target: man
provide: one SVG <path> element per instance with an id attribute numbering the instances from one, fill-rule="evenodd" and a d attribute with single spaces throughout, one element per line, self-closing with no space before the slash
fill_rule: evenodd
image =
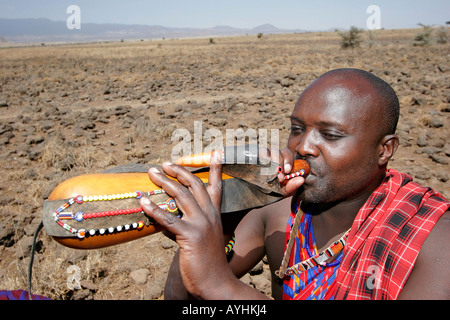
<path id="1" fill-rule="evenodd" d="M 284 165 L 284 170 L 279 179 L 290 172 L 295 158 L 305 159 L 310 165 L 311 173 L 306 179 L 299 177 L 290 180 L 283 188 L 286 198 L 277 203 L 250 212 L 242 218 L 235 230 L 236 243 L 230 261 L 225 257 L 223 229 L 219 211 L 221 198 L 221 167 L 219 157 L 213 155 L 209 183 L 206 187 L 185 169 L 174 164 L 163 164 L 165 173 L 178 179 L 181 184 L 173 181 L 157 170 L 150 169 L 149 178 L 173 196 L 184 216 L 180 219 L 166 214 L 147 199 L 142 199 L 141 204 L 147 214 L 174 234 L 180 247 L 171 267 L 166 286 L 166 298 L 182 299 L 190 297 L 209 299 L 263 299 L 267 297 L 238 279 L 247 272 L 266 255 L 272 272 L 272 296 L 276 299 L 448 299 L 450 286 L 449 215 L 449 202 L 430 189 L 421 187 L 410 181 L 409 177 L 387 167 L 399 144 L 395 131 L 399 113 L 398 99 L 390 86 L 380 79 L 365 71 L 353 69 L 338 69 L 324 74 L 303 91 L 291 115 L 291 131 L 287 147 L 278 155 Z M 326 260 L 316 255 L 325 250 Z"/>

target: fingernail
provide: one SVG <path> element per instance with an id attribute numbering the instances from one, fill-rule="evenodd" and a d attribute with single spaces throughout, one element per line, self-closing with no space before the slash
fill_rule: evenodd
<path id="1" fill-rule="evenodd" d="M 211 159 L 212 161 L 213 159 L 214 163 L 221 163 L 222 161 L 222 152 L 216 150 L 214 151 L 213 151 Z"/>
<path id="2" fill-rule="evenodd" d="M 150 171 L 154 172 L 155 173 L 160 173 L 160 172 L 156 167 L 152 167 L 151 169 L 150 167 Z"/>
<path id="3" fill-rule="evenodd" d="M 287 173 L 289 173 L 291 170 L 292 169 L 290 164 L 285 164 L 284 167 L 284 171 Z"/>
<path id="4" fill-rule="evenodd" d="M 170 162 L 164 162 L 163 165 L 167 166 L 171 166 L 173 164 Z"/>

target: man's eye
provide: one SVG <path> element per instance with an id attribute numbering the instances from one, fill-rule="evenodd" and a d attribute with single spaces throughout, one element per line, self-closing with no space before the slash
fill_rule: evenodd
<path id="1" fill-rule="evenodd" d="M 290 130 L 291 132 L 292 133 L 297 134 L 302 133 L 304 132 L 304 128 L 300 126 L 294 125 L 292 125 Z"/>
<path id="2" fill-rule="evenodd" d="M 329 140 L 335 140 L 339 139 L 343 137 L 342 134 L 337 133 L 333 132 L 324 132 L 323 131 L 322 136 Z"/>

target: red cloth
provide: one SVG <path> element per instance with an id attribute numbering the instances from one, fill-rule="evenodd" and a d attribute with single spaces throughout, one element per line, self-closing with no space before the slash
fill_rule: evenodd
<path id="1" fill-rule="evenodd" d="M 29 300 L 29 293 L 28 291 L 20 290 L 0 290 L 0 300 Z M 49 298 L 40 295 L 36 295 L 32 294 L 32 299 L 35 300 L 49 300 Z"/>
<path id="2" fill-rule="evenodd" d="M 426 238 L 438 220 L 450 208 L 450 203 L 438 193 L 429 188 L 422 187 L 415 183 L 410 176 L 390 169 L 383 182 L 365 203 L 358 213 L 352 226 L 344 252 L 337 278 L 335 299 L 396 299 L 407 280 L 413 268 L 420 249 Z"/>

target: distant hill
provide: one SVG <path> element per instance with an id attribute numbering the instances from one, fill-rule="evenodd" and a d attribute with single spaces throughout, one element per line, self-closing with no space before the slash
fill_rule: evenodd
<path id="1" fill-rule="evenodd" d="M 269 34 L 292 33 L 296 33 L 305 32 L 305 30 L 290 30 L 280 29 L 270 24 L 266 24 L 250 29 L 235 28 L 228 26 L 219 26 L 201 29 L 195 28 L 173 28 L 156 25 L 103 24 L 87 23 L 82 23 L 80 30 L 69 30 L 66 25 L 66 21 L 52 21 L 48 19 L 40 18 L 42 19 L 0 19 L 0 36 L 10 42 L 24 43 L 31 42 L 77 42 L 100 41 L 111 41 L 135 39 L 150 39 L 173 38 L 200 37 L 218 36 L 251 35 L 261 33 Z"/>

